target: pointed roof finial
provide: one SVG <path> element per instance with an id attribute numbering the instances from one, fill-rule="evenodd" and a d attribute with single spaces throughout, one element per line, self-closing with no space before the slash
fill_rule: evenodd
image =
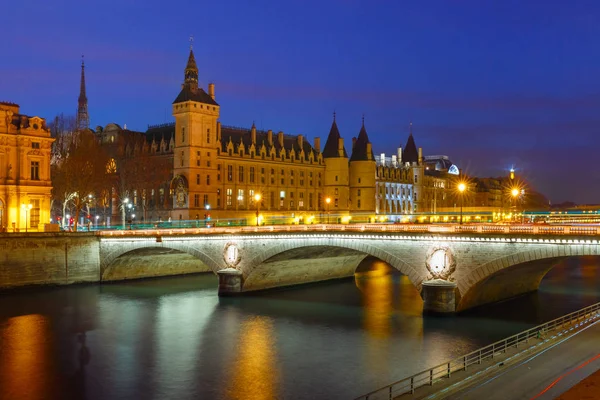
<path id="1" fill-rule="evenodd" d="M 334 109 L 333 116 L 333 120 L 335 123 L 336 119 L 336 112 Z"/>
<path id="2" fill-rule="evenodd" d="M 364 127 L 365 114 L 363 112 L 362 117 L 362 126 Z"/>
<path id="3" fill-rule="evenodd" d="M 190 45 L 190 50 L 194 49 L 193 48 L 193 42 L 194 40 L 193 35 L 190 35 L 189 39 Z"/>
<path id="4" fill-rule="evenodd" d="M 412 119 L 409 123 L 409 134 L 412 135 L 412 124 L 413 126 Z"/>
<path id="5" fill-rule="evenodd" d="M 77 129 L 81 131 L 89 128 L 89 122 L 88 105 L 86 93 L 85 77 L 85 73 L 84 56 L 82 55 L 81 67 L 80 90 L 78 100 L 78 104 L 76 121 Z"/>

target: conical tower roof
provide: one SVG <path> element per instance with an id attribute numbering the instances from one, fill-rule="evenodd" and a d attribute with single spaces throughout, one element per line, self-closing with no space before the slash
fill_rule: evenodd
<path id="1" fill-rule="evenodd" d="M 410 128 L 410 133 L 406 144 L 403 150 L 402 155 L 402 163 L 415 163 L 419 161 L 418 154 L 417 147 L 416 147 L 412 132 L 412 122 Z"/>
<path id="2" fill-rule="evenodd" d="M 370 151 L 370 155 L 367 146 L 370 142 L 365 127 L 363 118 L 362 126 L 356 141 L 354 144 L 350 161 L 365 161 L 374 160 L 374 155 L 371 147 Z"/>
<path id="3" fill-rule="evenodd" d="M 186 67 L 186 71 L 191 70 L 195 71 L 197 74 L 198 70 L 194 54 L 192 49 L 190 49 L 190 52 L 188 57 L 188 61 Z"/>
<path id="4" fill-rule="evenodd" d="M 189 101 L 193 101 L 218 106 L 218 103 L 208 94 L 204 90 L 198 86 L 198 70 L 193 51 L 191 48 L 185 70 L 184 81 L 182 89 L 177 97 L 174 101 L 173 104 Z"/>
<path id="5" fill-rule="evenodd" d="M 338 150 L 339 140 L 341 137 L 335 119 L 335 115 L 326 143 L 323 152 L 323 158 L 334 158 L 341 157 L 348 158 L 345 148 L 343 146 L 343 156 L 341 156 Z"/>

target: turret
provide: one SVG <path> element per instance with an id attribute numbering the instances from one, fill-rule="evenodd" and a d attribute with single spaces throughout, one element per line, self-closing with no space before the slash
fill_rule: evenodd
<path id="1" fill-rule="evenodd" d="M 375 192 L 376 184 L 375 180 L 376 172 L 376 162 L 364 123 L 364 116 L 363 118 L 362 127 L 355 142 L 349 164 L 349 177 L 350 211 L 375 211 Z"/>
<path id="2" fill-rule="evenodd" d="M 219 104 L 215 101 L 214 90 L 214 84 L 209 84 L 208 93 L 198 85 L 198 69 L 191 45 L 184 73 L 184 79 L 180 93 L 173 102 L 172 109 L 175 120 L 174 149 L 174 175 L 173 200 L 174 208 L 171 215 L 173 219 L 193 219 L 197 215 L 204 212 L 206 206 L 216 208 L 217 202 L 217 164 L 216 160 L 217 150 L 220 145 L 220 125 L 218 121 L 220 110 Z"/>
<path id="3" fill-rule="evenodd" d="M 349 172 L 348 157 L 344 146 L 344 142 L 340 135 L 336 122 L 334 113 L 334 118 L 324 149 L 322 154 L 325 163 L 324 194 L 325 199 L 330 198 L 331 202 L 328 208 L 332 213 L 349 211 Z M 326 203 L 322 203 L 324 209 L 327 208 Z"/>

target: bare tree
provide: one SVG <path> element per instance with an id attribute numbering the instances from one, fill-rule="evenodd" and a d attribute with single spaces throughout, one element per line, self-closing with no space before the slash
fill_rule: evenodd
<path id="1" fill-rule="evenodd" d="M 69 150 L 72 144 L 77 141 L 78 132 L 76 130 L 76 120 L 75 116 L 69 115 L 65 115 L 62 113 L 57 115 L 49 124 L 51 135 L 55 140 L 53 143 L 51 153 L 51 174 L 53 182 L 53 188 L 50 208 L 53 214 L 61 214 L 63 217 L 63 227 L 65 222 L 64 218 L 66 214 L 66 210 L 74 194 L 67 191 L 65 183 L 61 181 L 63 177 L 59 171 L 60 165 L 66 158 Z"/>
<path id="2" fill-rule="evenodd" d="M 63 204 L 69 202 L 73 205 L 75 213 L 74 217 L 75 223 L 73 229 L 77 230 L 80 213 L 93 198 L 93 196 L 111 186 L 111 174 L 108 173 L 107 168 L 109 157 L 107 153 L 100 144 L 94 134 L 90 130 L 77 133 L 76 140 L 71 141 L 64 156 L 55 164 L 53 179 L 54 193 L 63 200 Z"/>
<path id="3" fill-rule="evenodd" d="M 156 194 L 161 186 L 169 182 L 172 171 L 172 160 L 160 154 L 153 154 L 143 135 L 132 136 L 123 143 L 119 152 L 120 156 L 118 170 L 118 182 L 116 188 L 122 214 L 123 224 L 125 224 L 126 207 L 138 207 L 145 221 L 147 218 L 147 212 L 151 204 L 152 192 Z"/>

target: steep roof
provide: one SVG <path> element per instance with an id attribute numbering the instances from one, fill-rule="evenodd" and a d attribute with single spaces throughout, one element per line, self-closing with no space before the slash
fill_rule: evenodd
<path id="1" fill-rule="evenodd" d="M 411 132 L 402 153 L 402 162 L 405 163 L 409 163 L 418 162 L 418 153 L 414 140 L 413 136 Z"/>
<path id="2" fill-rule="evenodd" d="M 179 103 L 187 101 L 193 101 L 218 106 L 219 104 L 209 95 L 201 88 L 194 89 L 188 85 L 184 85 L 181 91 L 177 97 L 173 102 L 173 104 Z"/>
<path id="3" fill-rule="evenodd" d="M 235 147 L 239 146 L 240 142 L 248 149 L 252 144 L 252 140 L 251 129 L 227 126 L 221 126 L 221 148 L 222 152 L 227 152 L 227 143 L 231 140 Z M 283 140 L 283 149 L 290 151 L 293 147 L 296 157 L 299 157 L 301 150 L 298 141 L 298 136 L 294 135 L 284 135 Z M 260 130 L 256 130 L 256 141 L 257 151 L 264 143 L 269 154 L 271 147 L 268 141 L 268 132 Z M 302 145 L 306 158 L 313 150 L 316 158 L 318 153 L 305 138 Z M 277 133 L 273 133 L 273 146 L 278 154 L 281 151 L 282 147 L 277 138 Z"/>
<path id="4" fill-rule="evenodd" d="M 179 103 L 187 101 L 193 101 L 218 106 L 217 102 L 201 88 L 198 85 L 198 70 L 193 51 L 190 47 L 190 51 L 184 74 L 184 81 L 181 91 L 174 101 L 173 104 Z"/>
<path id="5" fill-rule="evenodd" d="M 146 140 L 151 143 L 154 139 L 157 143 L 164 139 L 168 143 L 175 134 L 175 123 L 165 123 L 163 124 L 153 125 L 149 125 L 147 131 L 145 132 Z"/>
<path id="6" fill-rule="evenodd" d="M 186 67 L 186 70 L 196 70 L 197 73 L 197 65 L 196 63 L 194 54 L 192 49 L 190 49 L 190 51 Z"/>
<path id="7" fill-rule="evenodd" d="M 370 156 L 368 153 L 367 144 L 371 143 L 370 142 L 363 122 L 363 124 L 360 131 L 357 139 L 353 146 L 350 161 L 375 161 L 373 152 L 371 147 Z"/>
<path id="8" fill-rule="evenodd" d="M 335 119 L 334 119 L 322 154 L 324 158 L 336 158 L 341 157 L 348 158 L 345 148 L 344 146 L 343 150 L 343 156 L 340 156 L 338 149 L 339 140 L 341 137 Z"/>

